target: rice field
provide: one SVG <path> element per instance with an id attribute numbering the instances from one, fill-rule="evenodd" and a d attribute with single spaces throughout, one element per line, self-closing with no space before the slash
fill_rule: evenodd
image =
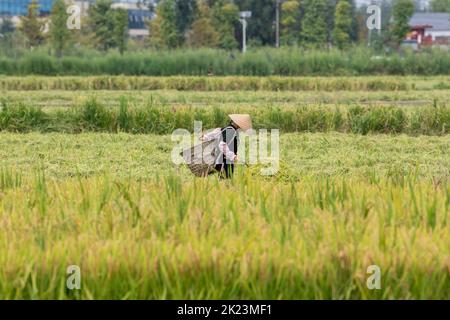
<path id="1" fill-rule="evenodd" d="M 450 299 L 450 141 L 449 90 L 442 86 L 426 90 L 445 80 L 443 76 L 421 80 L 411 77 L 386 77 L 390 82 L 407 83 L 407 90 L 369 90 L 361 86 L 340 90 L 229 91 L 169 90 L 104 90 L 82 89 L 74 91 L 59 88 L 25 91 L 19 78 L 4 78 L 20 90 L 4 89 L 1 93 L 2 113 L 0 123 L 0 299 Z M 261 176 L 261 165 L 240 166 L 233 180 L 223 181 L 214 176 L 204 179 L 194 178 L 185 167 L 171 163 L 171 153 L 175 144 L 166 125 L 188 124 L 199 116 L 208 127 L 219 125 L 228 111 L 250 111 L 258 128 L 280 128 L 280 169 L 275 176 Z M 118 116 L 125 103 L 133 118 L 138 110 L 159 110 L 158 121 L 148 120 L 144 123 L 154 129 L 142 133 L 133 130 L 139 122 Z M 67 268 L 75 264 L 81 269 L 81 290 L 71 290 L 66 287 Z M 381 289 L 369 290 L 367 268 L 372 265 L 380 266 Z M 337 110 L 343 115 L 341 126 L 314 126 Z M 347 117 L 356 107 L 370 115 L 356 119 Z M 129 125 L 125 127 L 107 127 L 103 119 Z M 94 112 L 84 113 L 89 102 L 96 101 Z M 277 110 L 276 116 L 267 121 L 268 110 Z M 301 110 L 307 110 L 306 118 L 298 116 Z M 301 126 L 309 118 L 311 126 Z M 170 122 L 175 113 L 178 122 Z M 351 129 L 370 128 L 365 132 Z"/>
<path id="2" fill-rule="evenodd" d="M 419 90 L 450 90 L 449 76 L 374 76 L 322 77 L 270 76 L 266 77 L 254 76 L 125 76 L 121 75 L 111 76 L 61 76 L 57 77 L 35 76 L 28 75 L 20 77 L 0 76 L 0 90 L 22 90 L 26 91 L 41 90 L 165 90 L 192 91 L 289 91 L 396 91 Z"/>
<path id="3" fill-rule="evenodd" d="M 347 91 L 343 90 L 337 91 L 211 91 L 148 90 L 45 90 L 33 90 L 27 91 L 15 90 L 1 91 L 2 103 L 20 103 L 28 105 L 41 107 L 45 110 L 60 108 L 74 107 L 94 97 L 98 103 L 112 107 L 120 105 L 120 99 L 124 98 L 134 105 L 144 105 L 150 102 L 154 105 L 162 106 L 166 105 L 175 106 L 202 106 L 206 107 L 213 106 L 228 107 L 232 105 L 241 107 L 246 106 L 265 107 L 275 105 L 281 107 L 308 105 L 350 105 L 357 104 L 373 106 L 377 105 L 410 107 L 431 105 L 435 101 L 439 103 L 449 103 L 449 90 L 425 89 L 421 90 L 393 91 Z"/>

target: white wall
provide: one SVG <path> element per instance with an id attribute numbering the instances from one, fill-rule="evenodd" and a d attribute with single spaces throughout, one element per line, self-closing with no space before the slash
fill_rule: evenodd
<path id="1" fill-rule="evenodd" d="M 425 31 L 425 36 L 431 36 L 434 41 L 436 38 L 437 37 L 450 37 L 450 30 L 446 31 L 434 31 L 430 29 Z"/>

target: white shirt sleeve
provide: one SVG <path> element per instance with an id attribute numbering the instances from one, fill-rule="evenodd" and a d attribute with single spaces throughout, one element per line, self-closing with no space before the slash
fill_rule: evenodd
<path id="1" fill-rule="evenodd" d="M 221 153 L 225 156 L 225 158 L 231 161 L 235 161 L 235 160 L 237 156 L 234 152 L 230 150 L 227 144 L 223 141 L 222 140 L 219 144 L 219 149 Z M 216 139 L 220 136 L 221 132 L 221 128 L 217 128 L 212 131 L 208 133 L 203 135 L 201 138 L 202 141 L 210 141 Z"/>
<path id="2" fill-rule="evenodd" d="M 219 148 L 220 150 L 226 158 L 227 159 L 234 162 L 237 156 L 234 152 L 230 150 L 227 144 L 223 141 L 222 140 L 219 144 Z"/>
<path id="3" fill-rule="evenodd" d="M 212 131 L 208 133 L 203 135 L 201 138 L 202 141 L 210 141 L 215 139 L 219 136 L 221 132 L 221 128 L 217 128 Z"/>

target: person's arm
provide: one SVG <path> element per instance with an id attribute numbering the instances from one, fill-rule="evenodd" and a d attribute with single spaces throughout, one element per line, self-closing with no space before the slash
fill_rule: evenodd
<path id="1" fill-rule="evenodd" d="M 203 134 L 200 138 L 201 141 L 210 141 L 215 139 L 219 136 L 221 132 L 221 128 L 217 128 L 212 131 L 206 134 Z"/>
<path id="2" fill-rule="evenodd" d="M 228 146 L 225 142 L 221 141 L 219 144 L 220 151 L 222 152 L 226 159 L 230 160 L 234 162 L 236 161 L 237 157 L 237 156 L 234 152 L 230 150 Z"/>

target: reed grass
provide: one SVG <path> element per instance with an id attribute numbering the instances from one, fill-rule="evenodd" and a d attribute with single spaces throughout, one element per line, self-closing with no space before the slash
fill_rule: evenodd
<path id="1" fill-rule="evenodd" d="M 142 75 L 161 76 L 180 75 L 205 76 L 209 74 L 224 75 L 268 76 L 273 75 L 289 76 L 322 75 L 372 75 L 376 74 L 393 75 L 448 75 L 450 71 L 449 53 L 439 50 L 424 51 L 420 53 L 406 52 L 401 55 L 396 54 L 377 56 L 370 50 L 359 48 L 343 51 L 332 50 L 326 51 L 306 50 L 290 47 L 291 48 L 272 49 L 268 48 L 251 50 L 245 54 L 209 49 L 191 50 L 153 51 L 129 52 L 122 55 L 112 52 L 105 54 L 91 52 L 87 53 L 80 53 L 76 56 L 66 56 L 60 59 L 50 56 L 45 52 L 39 50 L 14 58 L 4 57 L 0 58 L 0 74 L 9 75 L 112 75 Z"/>

